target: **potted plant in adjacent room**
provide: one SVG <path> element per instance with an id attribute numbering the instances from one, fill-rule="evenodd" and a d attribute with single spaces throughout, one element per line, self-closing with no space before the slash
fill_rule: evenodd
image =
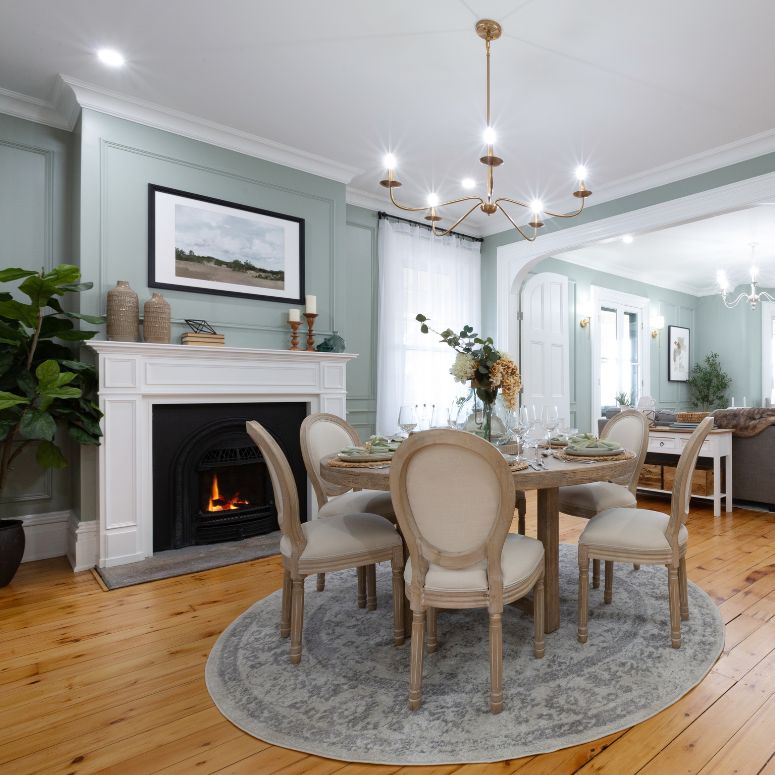
<path id="1" fill-rule="evenodd" d="M 706 412 L 727 405 L 727 391 L 732 382 L 732 378 L 721 368 L 719 353 L 712 352 L 707 355 L 702 363 L 696 363 L 691 371 L 688 381 L 692 406 Z"/>
<path id="2" fill-rule="evenodd" d="M 101 412 L 91 398 L 97 383 L 96 369 L 80 360 L 73 346 L 94 336 L 96 331 L 76 330 L 73 319 L 95 324 L 104 323 L 103 318 L 66 311 L 60 301 L 61 297 L 91 288 L 93 283 L 80 283 L 80 268 L 62 263 L 48 272 L 11 268 L 0 270 L 0 281 L 5 287 L 0 292 L 0 495 L 4 492 L 13 475 L 15 462 L 28 446 L 36 444 L 36 461 L 41 468 L 61 468 L 67 465 L 65 454 L 55 440 L 57 429 L 64 431 L 72 442 L 99 445 Z M 0 586 L 6 586 L 14 576 L 22 557 L 25 541 L 22 520 L 3 519 L 0 511 Z M 7 284 L 21 282 L 12 294 Z"/>

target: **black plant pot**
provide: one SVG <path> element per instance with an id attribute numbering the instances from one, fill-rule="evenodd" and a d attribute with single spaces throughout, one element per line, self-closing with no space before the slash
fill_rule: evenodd
<path id="1" fill-rule="evenodd" d="M 0 520 L 0 588 L 8 585 L 13 578 L 21 562 L 25 547 L 25 535 L 22 520 Z"/>

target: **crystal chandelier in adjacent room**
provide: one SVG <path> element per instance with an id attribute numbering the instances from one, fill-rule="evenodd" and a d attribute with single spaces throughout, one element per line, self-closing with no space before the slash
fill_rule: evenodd
<path id="1" fill-rule="evenodd" d="M 436 193 L 429 194 L 426 206 L 414 207 L 404 205 L 395 200 L 394 189 L 402 185 L 395 175 L 397 163 L 394 154 L 388 153 L 384 159 L 388 177 L 379 183 L 388 189 L 390 201 L 396 207 L 407 212 L 426 212 L 425 219 L 430 221 L 434 236 L 446 236 L 478 208 L 489 216 L 500 211 L 517 231 L 528 241 L 536 240 L 539 229 L 545 225 L 540 219 L 544 215 L 561 218 L 577 217 L 583 210 L 586 198 L 593 193 L 585 186 L 586 168 L 580 165 L 576 169 L 577 187 L 572 195 L 581 201 L 576 210 L 566 213 L 557 213 L 545 209 L 541 201 L 536 199 L 526 202 L 504 196 L 494 197 L 494 169 L 504 163 L 503 159 L 495 155 L 494 148 L 496 137 L 491 123 L 490 76 L 490 54 L 491 42 L 501 37 L 502 31 L 501 25 L 492 20 L 484 19 L 477 22 L 475 27 L 477 35 L 485 41 L 486 51 L 486 94 L 485 129 L 482 137 L 487 151 L 479 160 L 486 168 L 486 193 L 484 197 L 477 195 L 466 196 L 441 202 Z M 441 219 L 439 209 L 463 203 L 472 203 L 471 207 L 448 228 L 442 229 L 435 226 Z M 529 230 L 523 229 L 506 209 L 510 204 L 531 211 L 531 219 L 528 223 Z M 463 188 L 475 188 L 476 182 L 469 178 L 462 181 Z"/>
<path id="2" fill-rule="evenodd" d="M 717 271 L 717 281 L 720 287 L 721 296 L 724 304 L 727 308 L 734 308 L 742 301 L 747 301 L 750 305 L 752 310 L 756 310 L 761 301 L 775 302 L 775 298 L 765 291 L 759 290 L 757 278 L 758 276 L 758 270 L 755 264 L 754 257 L 757 243 L 751 243 L 751 253 L 752 265 L 750 271 L 751 276 L 750 287 L 750 293 L 742 292 L 732 300 L 728 299 L 729 283 L 726 273 L 722 270 Z"/>

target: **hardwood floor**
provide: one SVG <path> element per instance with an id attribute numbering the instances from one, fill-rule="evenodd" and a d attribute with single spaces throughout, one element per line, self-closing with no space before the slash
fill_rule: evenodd
<path id="1" fill-rule="evenodd" d="M 775 514 L 743 510 L 714 519 L 709 507 L 697 506 L 690 517 L 689 576 L 715 599 L 727 625 L 725 652 L 704 681 L 679 702 L 638 726 L 595 742 L 545 755 L 487 765 L 424 767 L 364 766 L 329 760 L 267 745 L 234 728 L 214 707 L 204 686 L 203 671 L 208 652 L 221 630 L 250 604 L 281 586 L 281 564 L 272 558 L 105 593 L 90 572 L 73 574 L 64 558 L 24 564 L 10 587 L 0 590 L 0 773 L 82 773 L 102 771 L 121 773 L 233 773 L 341 775 L 403 773 L 418 775 L 536 773 L 765 773 L 775 775 Z M 560 540 L 573 543 L 585 521 L 563 516 Z M 535 534 L 535 499 L 529 502 L 528 534 Z M 641 499 L 641 505 L 666 511 L 667 501 Z"/>

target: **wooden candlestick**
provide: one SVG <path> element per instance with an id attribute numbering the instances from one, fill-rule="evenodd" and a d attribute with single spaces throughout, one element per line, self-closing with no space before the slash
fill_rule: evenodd
<path id="1" fill-rule="evenodd" d="M 299 350 L 299 339 L 298 330 L 300 326 L 300 321 L 289 321 L 289 325 L 291 329 L 291 345 L 290 349 L 293 351 Z"/>
<path id="2" fill-rule="evenodd" d="M 314 336 L 313 332 L 315 319 L 318 315 L 315 313 L 306 313 L 305 311 L 304 316 L 306 318 L 308 329 L 307 340 L 307 344 L 306 351 L 314 351 Z"/>

